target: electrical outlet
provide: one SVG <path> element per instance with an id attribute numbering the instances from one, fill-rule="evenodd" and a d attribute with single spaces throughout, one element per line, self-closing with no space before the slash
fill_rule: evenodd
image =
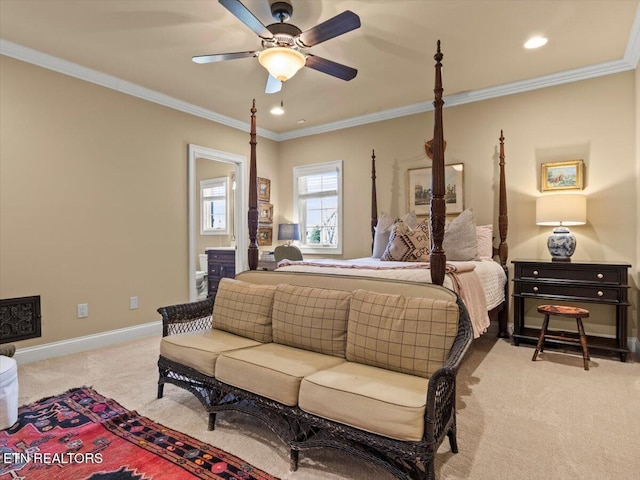
<path id="1" fill-rule="evenodd" d="M 88 317 L 88 304 L 84 303 L 82 304 L 78 304 L 77 307 L 77 317 L 80 318 L 84 318 Z"/>
<path id="2" fill-rule="evenodd" d="M 138 297 L 136 296 L 132 296 L 134 297 L 130 297 L 130 309 L 133 310 L 138 308 Z"/>

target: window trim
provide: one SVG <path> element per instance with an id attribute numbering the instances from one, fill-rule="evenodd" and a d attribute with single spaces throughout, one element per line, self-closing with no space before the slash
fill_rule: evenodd
<path id="1" fill-rule="evenodd" d="M 299 246 L 302 253 L 308 254 L 341 255 L 343 251 L 343 173 L 343 160 L 296 166 L 293 167 L 293 214 L 294 222 L 300 225 L 301 238 Z M 337 185 L 338 207 L 337 205 L 338 220 L 337 224 L 338 232 L 336 246 L 310 246 L 304 243 L 305 239 L 303 236 L 306 230 L 301 220 L 301 213 L 299 209 L 300 202 L 298 188 L 298 178 L 311 175 L 330 172 L 335 170 L 338 174 Z"/>
<path id="2" fill-rule="evenodd" d="M 200 235 L 230 235 L 230 192 L 229 185 L 230 183 L 228 177 L 224 176 L 225 177 L 219 177 L 201 180 L 199 184 L 200 196 Z M 204 198 L 203 191 L 205 188 L 209 188 L 214 185 L 224 184 L 225 195 L 225 229 L 204 229 Z"/>

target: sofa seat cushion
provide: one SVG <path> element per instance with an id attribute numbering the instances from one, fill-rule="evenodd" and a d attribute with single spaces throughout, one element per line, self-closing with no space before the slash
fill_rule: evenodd
<path id="1" fill-rule="evenodd" d="M 424 431 L 424 417 L 428 384 L 428 379 L 347 361 L 332 368 L 315 373 L 304 378 L 301 384 L 299 396 L 299 405 L 302 410 L 315 415 L 373 433 L 404 441 L 421 441 Z"/>
<path id="2" fill-rule="evenodd" d="M 458 328 L 459 310 L 456 302 L 429 298 L 384 294 L 362 290 L 354 290 L 349 313 L 346 353 L 347 360 L 408 374 L 429 377 L 444 364 L 457 334 Z"/>
<path id="3" fill-rule="evenodd" d="M 219 330 L 215 329 L 198 333 L 172 335 L 161 338 L 160 353 L 163 357 L 194 369 L 206 375 L 213 377 L 215 372 L 215 364 L 221 352 L 261 345 L 260 342 Z"/>
<path id="4" fill-rule="evenodd" d="M 302 378 L 318 371 L 332 367 L 343 362 L 340 358 L 278 344 L 272 343 L 261 345 L 250 349 L 227 352 L 221 354 L 216 364 L 216 378 L 225 383 L 271 399 L 290 406 L 297 406 L 299 389 Z"/>
<path id="5" fill-rule="evenodd" d="M 264 343 L 272 341 L 272 318 L 271 318 L 275 286 L 271 285 L 258 285 L 227 278 L 221 278 L 215 298 L 213 313 L 213 327 L 219 329 Z"/>
<path id="6" fill-rule="evenodd" d="M 345 353 L 347 321 L 349 313 L 349 307 L 351 292 L 347 291 L 281 284 L 277 286 L 273 304 L 273 342 L 344 358 Z"/>

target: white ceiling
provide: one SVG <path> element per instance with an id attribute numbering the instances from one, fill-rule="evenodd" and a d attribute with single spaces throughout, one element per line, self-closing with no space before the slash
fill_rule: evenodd
<path id="1" fill-rule="evenodd" d="M 357 78 L 348 83 L 306 67 L 284 84 L 281 94 L 264 94 L 267 73 L 253 57 L 200 66 L 190 60 L 195 55 L 260 49 L 259 38 L 215 0 L 0 0 L 0 53 L 75 75 L 116 89 L 242 128 L 248 121 L 252 98 L 257 99 L 259 133 L 278 140 L 360 123 L 429 110 L 433 96 L 434 56 L 437 38 L 442 40 L 444 89 L 447 106 L 635 68 L 640 54 L 640 0 L 528 0 L 291 0 L 295 9 L 290 22 L 305 30 L 347 9 L 359 14 L 363 27 L 311 48 L 309 52 L 359 69 Z M 272 23 L 268 0 L 242 0 L 265 25 Z M 521 46 L 533 34 L 544 34 L 550 42 L 540 50 L 528 51 Z M 284 99 L 286 114 L 278 118 L 268 113 L 269 108 Z"/>

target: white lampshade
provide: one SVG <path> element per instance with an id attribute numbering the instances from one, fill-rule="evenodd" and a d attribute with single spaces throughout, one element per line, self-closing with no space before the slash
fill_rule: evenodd
<path id="1" fill-rule="evenodd" d="M 586 196 L 578 194 L 556 194 L 540 196 L 536 200 L 536 225 L 557 226 L 561 225 L 566 226 L 582 225 L 586 224 Z"/>
<path id="2" fill-rule="evenodd" d="M 304 55 L 295 49 L 284 47 L 273 47 L 265 49 L 259 53 L 258 59 L 261 65 L 267 69 L 271 76 L 282 82 L 286 81 L 295 75 L 306 63 L 306 59 Z"/>

